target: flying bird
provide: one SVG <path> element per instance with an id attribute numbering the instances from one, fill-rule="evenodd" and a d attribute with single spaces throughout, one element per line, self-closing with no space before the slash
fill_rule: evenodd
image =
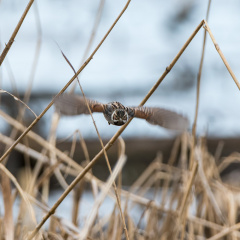
<path id="1" fill-rule="evenodd" d="M 145 119 L 149 123 L 154 125 L 158 125 L 165 128 L 174 130 L 181 131 L 187 130 L 189 123 L 187 118 L 175 112 L 167 110 L 162 108 L 152 107 L 127 107 L 123 106 L 120 102 L 111 102 L 106 104 L 100 103 L 94 100 L 86 99 L 89 105 L 90 109 L 92 113 L 97 112 L 102 112 L 109 124 L 120 126 L 125 124 L 130 118 L 138 118 Z M 73 94 L 63 93 L 56 99 L 55 104 L 56 109 L 60 114 L 67 115 L 71 115 L 90 114 L 89 110 L 83 97 L 78 95 Z"/>

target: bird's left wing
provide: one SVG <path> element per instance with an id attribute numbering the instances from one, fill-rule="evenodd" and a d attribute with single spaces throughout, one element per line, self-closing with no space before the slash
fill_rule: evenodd
<path id="1" fill-rule="evenodd" d="M 73 115 L 86 114 L 90 114 L 89 111 L 89 110 L 83 97 L 80 96 L 75 94 L 63 93 L 55 100 L 55 106 L 57 111 L 64 115 Z M 92 112 L 103 112 L 104 108 L 104 104 L 102 104 L 96 101 L 88 99 L 86 99 Z"/>

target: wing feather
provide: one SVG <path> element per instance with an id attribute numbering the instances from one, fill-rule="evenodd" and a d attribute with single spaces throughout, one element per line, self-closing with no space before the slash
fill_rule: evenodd
<path id="1" fill-rule="evenodd" d="M 189 123 L 188 119 L 182 115 L 175 112 L 160 108 L 139 107 L 136 107 L 134 112 L 134 117 L 140 118 L 144 119 L 151 124 L 156 125 L 158 125 L 165 128 L 180 131 L 184 131 L 188 129 Z"/>
<path id="2" fill-rule="evenodd" d="M 56 99 L 55 104 L 56 110 L 60 112 L 61 114 L 66 115 L 75 115 L 86 114 L 90 114 L 87 106 L 85 102 L 84 98 L 78 95 L 73 94 L 63 93 Z M 87 99 L 87 101 L 89 104 L 90 108 L 92 112 L 103 112 L 104 106 L 104 105 L 95 101 Z"/>

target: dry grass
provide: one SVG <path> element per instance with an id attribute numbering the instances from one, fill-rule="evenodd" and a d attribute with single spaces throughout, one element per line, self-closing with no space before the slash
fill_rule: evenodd
<path id="1" fill-rule="evenodd" d="M 167 162 L 162 162 L 162 156 L 158 155 L 143 173 L 139 177 L 132 186 L 125 190 L 121 186 L 121 172 L 126 160 L 125 151 L 125 145 L 123 139 L 119 138 L 119 157 L 117 163 L 107 181 L 103 183 L 89 172 L 84 179 L 84 182 L 90 183 L 92 195 L 94 196 L 94 203 L 87 216 L 78 216 L 79 205 L 83 204 L 82 195 L 89 190 L 82 181 L 74 188 L 72 198 L 73 204 L 70 208 L 74 221 L 70 221 L 69 217 L 65 219 L 59 217 L 55 214 L 51 215 L 49 225 L 38 232 L 34 239 L 123 239 L 125 235 L 112 184 L 116 179 L 118 193 L 121 197 L 121 206 L 129 239 L 221 239 L 226 235 L 230 239 L 240 239 L 240 233 L 237 231 L 240 227 L 238 214 L 240 189 L 236 186 L 225 183 L 219 175 L 231 164 L 240 160 L 240 154 L 235 153 L 219 161 L 217 166 L 215 157 L 208 152 L 205 139 L 200 139 L 194 149 L 194 155 L 198 165 L 197 172 L 189 171 L 190 157 L 192 142 L 191 134 L 185 133 L 176 139 L 171 155 Z M 19 145 L 18 151 L 28 154 L 32 159 L 36 159 L 36 163 L 33 169 L 26 168 L 22 173 L 17 181 L 2 164 L 0 169 L 7 175 L 14 185 L 17 191 L 10 194 L 12 201 L 16 201 L 16 198 L 19 194 L 19 208 L 15 214 L 19 217 L 12 223 L 8 223 L 5 229 L 4 224 L 4 218 L 0 217 L 2 236 L 12 227 L 16 239 L 24 239 L 36 227 L 36 220 L 51 210 L 47 204 L 50 179 L 58 168 L 60 176 L 67 174 L 76 177 L 82 167 L 78 164 L 78 168 L 72 165 L 73 160 L 64 162 L 59 159 L 57 164 L 52 163 L 48 155 L 38 154 L 32 149 Z M 107 196 L 111 197 L 116 206 L 105 214 L 99 214 L 99 209 Z M 184 210 L 181 210 L 184 197 L 190 185 L 191 189 Z M 12 212 L 12 204 L 5 205 L 6 212 Z M 9 144 L 12 140 L 5 136 L 1 141 Z M 79 227 L 78 219 L 85 219 Z M 7 191 L 3 184 L 2 191 Z M 138 216 L 136 219 L 136 211 Z"/>
<path id="2" fill-rule="evenodd" d="M 130 2 L 129 0 L 112 25 L 85 62 L 85 57 L 88 53 L 101 14 L 104 1 L 100 2 L 99 9 L 82 65 L 74 75 L 48 105 L 38 117 L 27 105 L 31 90 L 32 78 L 23 102 L 9 92 L 14 99 L 22 104 L 19 108 L 19 117 L 15 120 L 1 110 L 0 115 L 12 128 L 11 136 L 0 135 L 0 141 L 5 145 L 5 151 L 0 159 L 1 177 L 1 187 L 4 204 L 4 215 L 0 215 L 0 239 L 135 239 L 225 239 L 240 239 L 238 210 L 239 206 L 239 188 L 230 186 L 221 179 L 220 174 L 232 163 L 240 160 L 240 154 L 236 153 L 222 160 L 220 151 L 213 156 L 208 152 L 204 138 L 196 139 L 196 133 L 201 73 L 204 53 L 206 33 L 210 35 L 215 47 L 236 84 L 240 90 L 239 84 L 217 43 L 206 21 L 202 20 L 161 76 L 139 105 L 144 105 L 176 63 L 200 29 L 205 28 L 205 32 L 202 57 L 198 75 L 197 100 L 195 119 L 192 133 L 185 133 L 178 137 L 173 147 L 171 157 L 164 163 L 159 153 L 155 159 L 128 190 L 122 188 L 121 181 L 121 172 L 126 161 L 124 140 L 120 136 L 131 121 L 122 126 L 104 147 L 100 135 L 98 134 L 102 149 L 94 158 L 90 160 L 86 144 L 80 134 L 80 141 L 86 160 L 83 166 L 75 162 L 72 157 L 75 145 L 74 140 L 72 151 L 68 154 L 56 148 L 56 130 L 60 116 L 56 113 L 53 114 L 50 134 L 47 141 L 32 131 L 32 127 L 39 121 L 54 103 L 54 99 L 65 91 L 92 59 L 118 21 L 122 17 Z M 26 161 L 26 167 L 18 180 L 13 176 L 5 166 L 9 155 L 14 149 L 24 154 Z M 79 225 L 79 209 L 87 184 L 91 186 L 94 204 L 85 218 L 84 222 Z M 72 221 L 61 218 L 54 213 L 57 208 L 71 191 L 73 191 Z M 107 182 L 101 181 L 92 174 L 91 169 L 103 154 L 105 158 L 110 172 Z M 47 205 L 50 193 L 50 180 L 54 175 L 64 191 L 52 208 Z M 0 57 L 0 66 L 4 60 L 33 2 L 29 1 L 28 6 Z M 117 163 L 112 171 L 106 152 L 116 140 L 119 145 Z M 108 195 L 115 204 L 113 209 L 106 214 L 100 214 L 99 209 Z M 35 116 L 35 120 L 26 129 L 22 123 L 26 105 Z M 29 147 L 28 141 L 34 141 L 43 147 L 40 153 Z M 34 64 L 31 71 L 34 73 L 38 58 L 41 40 L 37 45 Z M 13 206 L 18 196 L 20 202 L 16 215 L 16 221 L 13 217 Z M 65 175 L 71 175 L 74 179 L 69 186 L 65 179 Z M 36 161 L 34 167 L 30 168 L 30 158 Z M 134 211 L 141 214 L 138 218 L 132 216 Z M 97 134 L 98 132 L 93 116 L 91 115 Z M 49 220 L 48 227 L 42 227 L 47 220 Z M 39 37 L 42 33 L 39 25 Z M 84 92 L 79 83 L 83 96 Z M 65 57 L 70 66 L 70 61 Z M 1 93 L 7 93 L 4 89 Z"/>

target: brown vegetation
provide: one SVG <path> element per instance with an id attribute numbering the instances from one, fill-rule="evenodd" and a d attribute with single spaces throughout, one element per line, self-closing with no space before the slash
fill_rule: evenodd
<path id="1" fill-rule="evenodd" d="M 98 134 L 102 149 L 91 161 L 85 140 L 79 135 L 81 146 L 84 153 L 85 162 L 82 166 L 72 159 L 75 146 L 74 140 L 72 149 L 69 153 L 63 152 L 56 147 L 56 130 L 60 116 L 55 112 L 52 117 L 52 128 L 47 141 L 32 131 L 33 126 L 39 121 L 54 103 L 55 98 L 63 93 L 89 63 L 127 8 L 131 0 L 129 0 L 119 15 L 98 45 L 79 69 L 74 75 L 48 105 L 39 116 L 34 113 L 35 119 L 26 129 L 22 123 L 22 117 L 26 107 L 32 111 L 27 105 L 31 89 L 26 92 L 25 100 L 21 101 L 14 95 L 10 94 L 14 99 L 22 104 L 19 111 L 19 117 L 15 120 L 1 110 L 0 115 L 12 128 L 10 136 L 1 135 L 0 141 L 6 146 L 0 159 L 1 177 L 1 187 L 4 203 L 4 215 L 0 217 L 0 239 L 146 239 L 224 239 L 240 239 L 239 230 L 240 226 L 238 214 L 239 199 L 238 201 L 239 187 L 231 181 L 231 186 L 222 180 L 220 176 L 223 170 L 232 163 L 239 161 L 239 153 L 234 153 L 221 160 L 221 149 L 213 156 L 207 150 L 204 138 L 196 139 L 196 132 L 199 97 L 199 90 L 205 45 L 206 34 L 209 34 L 220 56 L 239 89 L 240 85 L 223 55 L 206 21 L 202 20 L 176 56 L 139 105 L 144 105 L 176 63 L 200 29 L 205 29 L 202 57 L 198 75 L 197 102 L 195 118 L 192 133 L 185 133 L 177 138 L 167 163 L 163 163 L 161 155 L 157 155 L 156 159 L 152 162 L 131 187 L 125 191 L 122 187 L 121 171 L 126 161 L 124 140 L 120 136 L 131 120 L 121 127 L 105 146 Z M 14 149 L 25 154 L 26 166 L 18 180 L 13 176 L 5 166 L 9 155 Z M 84 223 L 80 227 L 78 221 L 79 217 L 78 210 L 87 183 L 90 184 L 95 201 Z M 73 190 L 72 221 L 58 217 L 54 212 L 65 198 Z M 92 174 L 91 169 L 101 156 L 104 156 L 110 173 L 106 182 L 101 181 Z M 51 208 L 47 204 L 50 192 L 49 182 L 54 175 L 64 190 L 62 194 Z M 30 1 L 28 6 L 0 57 L 0 66 L 4 60 L 10 48 L 33 1 Z M 111 214 L 102 216 L 99 213 L 99 209 L 107 195 L 114 199 L 115 206 Z M 118 159 L 113 171 L 110 165 L 107 152 L 118 139 Z M 17 196 L 20 200 L 16 222 L 13 218 L 13 206 Z M 41 152 L 29 147 L 29 141 L 34 141 L 43 147 Z M 131 214 L 132 208 L 136 208 L 142 213 L 139 219 L 134 219 Z M 73 176 L 74 180 L 69 185 L 65 179 L 65 174 Z M 30 158 L 35 159 L 36 163 L 32 169 L 30 165 Z M 42 228 L 47 220 L 50 220 L 47 228 Z M 77 81 L 84 97 L 84 93 L 79 81 Z M 93 117 L 91 114 L 97 133 L 99 133 Z M 149 193 L 154 193 L 153 197 L 149 199 Z M 18 138 L 18 132 L 22 133 Z M 65 59 L 70 63 L 64 54 Z M 8 93 L 3 90 L 4 94 Z M 9 183 L 13 183 L 14 187 Z"/>

